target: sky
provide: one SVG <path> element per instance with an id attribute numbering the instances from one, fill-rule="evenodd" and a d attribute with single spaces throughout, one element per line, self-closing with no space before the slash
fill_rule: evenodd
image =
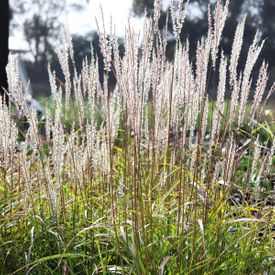
<path id="1" fill-rule="evenodd" d="M 66 16 L 64 16 L 63 22 L 67 22 L 71 33 L 77 33 L 82 32 L 83 34 L 96 28 L 95 17 L 101 26 L 101 6 L 103 11 L 105 24 L 106 24 L 106 29 L 109 29 L 110 16 L 112 16 L 112 20 L 115 26 L 117 36 L 124 36 L 125 26 L 127 25 L 131 12 L 132 4 L 132 0 L 90 0 L 87 6 L 83 12 L 81 12 L 81 17 L 79 12 L 68 11 Z M 142 19 L 132 17 L 130 20 L 131 24 L 137 32 L 141 31 L 142 27 Z"/>
<path id="2" fill-rule="evenodd" d="M 117 36 L 123 37 L 125 32 L 125 28 L 128 24 L 129 20 L 132 27 L 137 34 L 142 34 L 143 22 L 143 18 L 133 17 L 131 13 L 132 5 L 133 0 L 67 0 L 67 6 L 63 8 L 65 11 L 60 20 L 69 30 L 70 34 L 86 35 L 84 34 L 97 29 L 95 17 L 97 18 L 100 28 L 102 28 L 101 6 L 103 11 L 106 30 L 109 30 L 110 15 L 112 17 L 112 21 L 116 31 Z M 22 31 L 17 30 L 12 33 L 9 43 L 10 45 L 10 49 L 15 49 L 28 50 L 29 48 L 28 44 L 25 40 Z M 77 11 L 72 9 L 70 5 L 74 3 L 80 3 L 84 5 L 83 11 Z M 164 9 L 168 7 L 169 0 L 163 0 Z M 10 0 L 13 1 L 17 0 Z"/>
<path id="3" fill-rule="evenodd" d="M 65 26 L 67 26 L 71 34 L 76 34 L 83 35 L 86 33 L 97 29 L 96 24 L 95 18 L 97 18 L 100 28 L 102 28 L 101 11 L 101 6 L 103 11 L 104 17 L 105 26 L 108 31 L 109 29 L 110 16 L 112 16 L 112 21 L 116 31 L 116 35 L 120 36 L 124 36 L 125 28 L 127 25 L 130 17 L 130 23 L 134 30 L 138 33 L 142 31 L 142 25 L 143 19 L 131 16 L 132 0 L 92 0 L 86 1 L 82 0 L 82 2 L 85 6 L 82 11 L 75 11 L 69 8 L 71 3 L 75 3 L 75 0 L 67 0 L 68 3 L 66 8 L 66 12 L 62 16 L 60 20 Z M 28 50 L 28 45 L 24 39 L 22 32 L 16 31 L 11 35 L 9 44 L 11 49 L 21 49 Z"/>

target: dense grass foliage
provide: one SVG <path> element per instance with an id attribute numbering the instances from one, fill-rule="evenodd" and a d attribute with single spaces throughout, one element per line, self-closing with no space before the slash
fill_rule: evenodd
<path id="1" fill-rule="evenodd" d="M 272 274 L 274 270 L 274 152 L 275 148 L 274 125 L 271 107 L 264 107 L 275 87 L 266 87 L 268 76 L 268 65 L 263 61 L 255 87 L 252 86 L 251 73 L 263 45 L 254 40 L 247 55 L 247 61 L 243 71 L 239 71 L 238 64 L 242 43 L 245 19 L 238 25 L 230 57 L 225 57 L 219 45 L 228 10 L 228 1 L 224 6 L 219 0 L 213 13 L 209 11 L 209 34 L 198 42 L 196 60 L 190 62 L 188 41 L 183 45 L 178 41 L 184 18 L 185 5 L 179 0 L 179 7 L 170 9 L 176 42 L 174 62 L 168 62 L 165 57 L 167 33 L 158 30 L 158 20 L 160 13 L 160 1 L 155 1 L 154 18 L 145 21 L 142 44 L 129 25 L 125 37 L 125 56 L 119 57 L 118 44 L 113 34 L 99 29 L 100 42 L 105 64 L 105 75 L 103 87 L 100 83 L 97 59 L 84 60 L 82 72 L 71 75 L 70 67 L 75 67 L 70 37 L 64 32 L 58 53 L 65 80 L 62 84 L 48 67 L 52 98 L 47 104 L 44 118 L 39 118 L 34 110 L 26 106 L 18 73 L 12 58 L 8 67 L 9 93 L 15 108 L 0 106 L 0 239 L 0 274 L 233 274 Z M 218 71 L 217 100 L 211 100 L 207 94 L 213 73 Z M 117 86 L 111 93 L 108 89 L 108 73 L 111 69 L 116 74 Z M 247 97 L 252 90 L 254 98 L 250 103 Z M 229 100 L 225 99 L 225 92 L 230 94 Z"/>

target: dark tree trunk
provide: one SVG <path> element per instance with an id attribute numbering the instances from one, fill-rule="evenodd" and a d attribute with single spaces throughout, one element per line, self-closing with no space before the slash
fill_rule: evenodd
<path id="1" fill-rule="evenodd" d="M 8 62 L 8 57 L 9 51 L 8 47 L 9 29 L 9 0 L 0 0 L 0 94 L 2 97 L 5 93 L 3 89 L 8 89 L 8 85 L 6 71 L 5 69 Z M 8 102 L 8 98 L 5 94 L 6 99 L 6 102 Z"/>

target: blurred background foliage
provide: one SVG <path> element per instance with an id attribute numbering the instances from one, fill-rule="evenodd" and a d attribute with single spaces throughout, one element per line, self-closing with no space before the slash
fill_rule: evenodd
<path id="1" fill-rule="evenodd" d="M 57 46 L 56 42 L 60 34 L 61 24 L 59 20 L 60 15 L 64 12 L 64 4 L 66 0 L 61 0 L 57 1 L 53 0 L 18 0 L 16 1 L 10 1 L 11 17 L 12 18 L 10 26 L 11 32 L 15 31 L 19 28 L 23 28 L 24 37 L 29 46 L 32 57 L 32 60 L 26 60 L 26 67 L 32 83 L 35 96 L 46 96 L 50 94 L 48 80 L 47 70 L 48 62 L 57 71 L 57 75 L 62 81 L 62 75 L 58 63 L 57 55 L 55 53 Z M 247 14 L 244 44 L 241 59 L 241 65 L 239 69 L 244 66 L 248 49 L 258 29 L 259 29 L 259 39 L 266 39 L 265 45 L 259 60 L 267 60 L 270 66 L 270 84 L 275 80 L 275 22 L 274 18 L 275 10 L 275 0 L 231 0 L 229 8 L 230 12 L 223 34 L 222 46 L 226 55 L 230 55 L 231 47 L 236 27 L 239 21 Z M 201 36 L 206 34 L 207 30 L 207 15 L 208 5 L 213 5 L 217 1 L 205 0 L 189 0 L 190 3 L 184 25 L 180 36 L 182 41 L 189 39 L 190 45 L 190 55 L 195 56 L 196 43 Z M 103 61 L 100 50 L 98 37 L 95 31 L 92 30 L 96 26 L 91 26 L 90 32 L 84 35 L 73 35 L 73 41 L 76 61 L 76 67 L 79 71 L 82 64 L 83 58 L 91 53 L 91 45 L 99 60 L 99 69 L 102 81 L 103 71 Z M 149 17 L 152 13 L 154 4 L 154 0 L 133 0 L 132 11 L 132 16 L 142 17 L 145 9 Z M 166 18 L 169 13 L 169 5 L 163 8 L 159 22 L 160 28 L 164 28 L 166 22 Z M 168 39 L 167 56 L 169 59 L 173 59 L 174 39 Z M 81 12 L 87 3 L 86 1 L 71 3 L 70 8 Z M 115 86 L 115 78 L 112 73 L 110 76 L 109 85 L 111 89 Z M 168 29 L 172 34 L 172 23 L 168 15 Z M 254 78 L 257 77 L 257 70 L 261 64 L 256 64 L 254 72 Z M 123 40 L 120 38 L 121 52 L 123 56 Z M 22 21 L 18 25 L 16 18 L 20 15 Z"/>

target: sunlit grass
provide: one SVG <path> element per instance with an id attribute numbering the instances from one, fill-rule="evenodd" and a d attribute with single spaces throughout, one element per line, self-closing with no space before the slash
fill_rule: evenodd
<path id="1" fill-rule="evenodd" d="M 82 72 L 78 75 L 71 75 L 70 66 L 73 60 L 70 36 L 63 34 L 63 43 L 58 53 L 65 80 L 61 85 L 49 67 L 49 75 L 52 97 L 41 102 L 45 109 L 44 117 L 38 117 L 36 112 L 26 106 L 20 92 L 20 85 L 12 59 L 8 67 L 10 96 L 16 107 L 0 106 L 0 126 L 2 133 L 0 137 L 0 274 L 251 274 L 274 273 L 274 197 L 275 149 L 273 105 L 265 105 L 263 94 L 268 77 L 266 66 L 263 62 L 255 90 L 249 85 L 251 72 L 262 45 L 253 42 L 243 74 L 237 71 L 238 54 L 242 40 L 242 28 L 244 21 L 239 24 L 230 60 L 222 55 L 217 44 L 220 39 L 219 30 L 223 28 L 227 8 L 219 2 L 208 37 L 198 45 L 195 65 L 191 64 L 187 44 L 176 43 L 174 62 L 167 61 L 164 53 L 166 37 L 157 29 L 158 10 L 153 21 L 146 22 L 142 48 L 129 27 L 126 32 L 125 55 L 122 60 L 118 54 L 116 39 L 110 35 L 100 34 L 100 41 L 105 64 L 104 81 L 100 83 L 97 60 L 84 61 Z M 208 70 L 220 72 L 216 100 L 210 99 L 207 92 Z M 108 89 L 108 70 L 113 70 L 117 80 L 117 87 L 111 94 Z M 174 34 L 177 39 L 181 21 L 174 18 Z M 251 102 L 246 98 L 251 89 L 258 99 Z M 231 96 L 225 99 L 226 90 Z M 150 34 L 157 41 L 155 46 Z"/>

